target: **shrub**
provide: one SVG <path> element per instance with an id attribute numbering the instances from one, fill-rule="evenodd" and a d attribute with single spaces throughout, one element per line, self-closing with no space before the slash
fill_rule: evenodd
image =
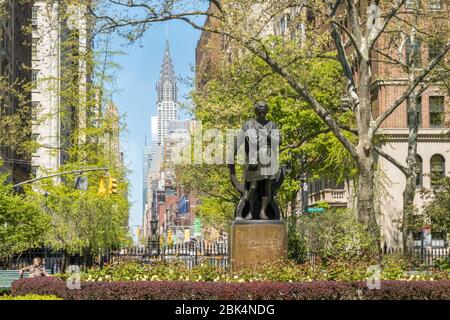
<path id="1" fill-rule="evenodd" d="M 275 282 L 230 283 L 163 281 L 113 282 L 82 282 L 80 290 L 68 290 L 64 281 L 53 278 L 34 278 L 30 279 L 21 279 L 14 282 L 12 286 L 13 296 L 33 294 L 55 295 L 66 300 L 199 300 L 250 300 L 254 299 L 283 300 L 354 300 L 358 299 L 371 300 L 389 299 L 394 300 L 417 299 L 423 300 L 436 299 L 450 299 L 450 281 L 382 281 L 380 290 L 369 290 L 364 282 L 319 281 L 313 282 L 295 282 L 291 283 Z"/>
<path id="2" fill-rule="evenodd" d="M 369 261 L 361 261 L 332 260 L 322 263 L 308 264 L 310 263 L 298 264 L 291 261 L 266 264 L 242 269 L 235 271 L 218 269 L 208 264 L 202 264 L 188 270 L 181 261 L 159 261 L 148 264 L 136 262 L 124 262 L 106 266 L 101 269 L 92 269 L 81 275 L 81 280 L 89 282 L 138 281 L 201 281 L 224 282 L 244 282 L 265 281 L 288 282 L 323 281 L 365 281 L 371 274 L 368 270 L 369 266 L 377 263 Z M 381 266 L 381 280 L 438 280 L 449 279 L 449 273 L 441 270 L 433 270 L 413 273 L 405 271 L 408 265 L 399 257 L 387 257 Z M 59 275 L 60 279 L 65 280 L 68 275 Z"/>
<path id="3" fill-rule="evenodd" d="M 304 263 L 306 259 L 307 255 L 306 248 L 304 241 L 297 227 L 297 218 L 295 215 L 290 218 L 288 226 L 288 258 L 298 263 Z"/>
<path id="4" fill-rule="evenodd" d="M 1 297 L 0 296 L 0 301 L 3 300 L 62 300 L 61 298 L 54 295 L 40 295 L 28 294 L 30 295 L 18 296 L 14 296 L 8 295 Z"/>
<path id="5" fill-rule="evenodd" d="M 0 288 L 0 297 L 9 295 L 11 291 L 10 288 Z"/>
<path id="6" fill-rule="evenodd" d="M 358 222 L 356 214 L 350 210 L 344 209 L 327 209 L 326 214 L 317 213 L 300 216 L 298 220 L 298 227 L 301 232 L 308 252 L 318 255 L 322 260 L 339 259 L 350 259 L 359 260 L 371 252 L 371 240 L 363 225 Z"/>

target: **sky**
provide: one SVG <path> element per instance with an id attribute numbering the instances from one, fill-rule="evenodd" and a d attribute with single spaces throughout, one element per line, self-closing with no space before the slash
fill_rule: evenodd
<path id="1" fill-rule="evenodd" d="M 125 123 L 126 129 L 121 138 L 121 144 L 125 157 L 125 164 L 130 172 L 128 178 L 131 184 L 129 197 L 132 205 L 129 224 L 131 226 L 141 225 L 142 219 L 143 153 L 146 135 L 148 146 L 151 142 L 150 127 L 150 118 L 157 114 L 156 103 L 156 87 L 162 62 L 166 39 L 169 39 L 171 54 L 176 75 L 183 80 L 194 76 L 193 67 L 195 63 L 195 50 L 197 42 L 200 36 L 200 32 L 179 21 L 171 21 L 152 26 L 139 43 L 130 46 L 124 45 L 124 41 L 116 36 L 113 41 L 113 48 L 122 51 L 126 54 L 113 59 L 121 65 L 121 70 L 117 73 L 116 86 L 119 91 L 113 95 L 113 101 L 117 105 Z M 180 103 L 186 102 L 186 97 L 192 89 L 185 81 L 178 81 Z M 181 112 L 181 119 L 188 117 L 185 112 Z"/>

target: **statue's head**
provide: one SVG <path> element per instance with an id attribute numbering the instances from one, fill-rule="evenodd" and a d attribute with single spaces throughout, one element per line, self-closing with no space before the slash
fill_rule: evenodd
<path id="1" fill-rule="evenodd" d="M 260 101 L 255 104 L 255 113 L 257 117 L 257 118 L 264 119 L 265 119 L 269 109 L 268 104 L 264 101 Z"/>

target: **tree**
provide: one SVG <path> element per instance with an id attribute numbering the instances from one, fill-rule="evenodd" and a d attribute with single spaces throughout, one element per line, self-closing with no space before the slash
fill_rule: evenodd
<path id="1" fill-rule="evenodd" d="M 424 190 L 424 196 L 428 201 L 424 208 L 424 220 L 431 224 L 433 232 L 444 234 L 448 234 L 450 230 L 450 178 L 447 177 L 442 179 L 437 182 L 433 189 L 429 190 Z"/>
<path id="2" fill-rule="evenodd" d="M 426 62 L 430 63 L 439 52 L 440 47 L 444 45 L 450 34 L 450 29 L 448 25 L 448 10 L 430 11 L 426 10 L 428 4 L 416 2 L 410 3 L 403 15 L 393 17 L 393 23 L 386 30 L 387 34 L 375 50 L 377 57 L 374 61 L 389 65 L 392 73 L 401 70 L 408 78 L 408 85 L 412 86 L 420 75 L 420 70 Z M 428 77 L 421 80 L 419 85 L 414 89 L 406 100 L 408 135 L 408 150 L 405 165 L 377 147 L 375 151 L 391 162 L 405 175 L 406 183 L 403 195 L 403 215 L 401 221 L 403 248 L 406 253 L 408 244 L 407 240 L 409 234 L 417 224 L 417 211 L 414 207 L 414 200 L 416 193 L 418 169 L 417 154 L 418 133 L 421 122 L 419 118 L 421 103 L 421 95 L 428 89 L 433 88 L 439 90 L 439 87 L 445 86 L 448 73 L 445 59 L 442 59 L 430 73 Z"/>
<path id="3" fill-rule="evenodd" d="M 129 243 L 127 226 L 129 210 L 127 173 L 121 161 L 119 146 L 119 138 L 122 128 L 118 114 L 111 106 L 110 91 L 114 89 L 111 75 L 115 70 L 116 65 L 112 61 L 114 53 L 109 50 L 107 38 L 97 37 L 95 51 L 92 45 L 93 39 L 89 33 L 92 21 L 85 13 L 90 1 L 63 0 L 65 1 L 47 1 L 42 12 L 43 18 L 48 20 L 48 28 L 38 30 L 43 33 L 57 31 L 58 42 L 55 49 L 60 60 L 60 70 L 58 74 L 40 78 L 37 84 L 49 96 L 56 97 L 57 105 L 47 106 L 38 115 L 41 125 L 49 118 L 55 119 L 58 127 L 58 144 L 49 146 L 39 144 L 38 148 L 45 148 L 55 152 L 61 163 L 60 167 L 40 168 L 39 176 L 55 173 L 90 168 L 108 168 L 110 175 L 118 180 L 119 189 L 117 195 L 103 196 L 98 194 L 98 181 L 104 173 L 92 172 L 85 174 L 89 181 L 88 189 L 83 191 L 75 188 L 76 175 L 66 175 L 60 178 L 43 180 L 26 190 L 29 199 L 43 208 L 46 214 L 51 220 L 50 231 L 45 239 L 45 244 L 57 249 L 63 249 L 69 252 L 98 253 L 107 248 L 116 247 Z"/>
<path id="4" fill-rule="evenodd" d="M 346 151 L 307 104 L 297 100 L 292 90 L 284 81 L 256 57 L 241 57 L 218 69 L 207 84 L 196 89 L 193 93 L 193 104 L 192 112 L 196 119 L 200 121 L 204 129 L 216 129 L 224 131 L 230 128 L 239 128 L 243 122 L 253 116 L 253 102 L 262 99 L 268 100 L 270 107 L 270 118 L 281 125 L 283 138 L 282 153 L 282 162 L 289 165 L 291 169 L 277 197 L 282 209 L 283 216 L 286 217 L 288 210 L 295 210 L 296 198 L 299 188 L 298 176 L 300 172 L 298 157 L 301 153 L 308 156 L 307 167 L 302 169 L 308 171 L 312 179 L 327 175 L 337 180 L 348 179 L 352 177 L 353 164 Z M 239 195 L 230 182 L 228 169 L 222 165 L 205 165 L 180 165 L 176 175 L 179 183 L 188 190 L 195 190 L 200 196 L 201 202 L 197 212 L 201 215 L 207 214 L 222 230 L 233 215 L 234 208 L 239 200 Z M 343 89 L 340 81 L 341 71 L 338 64 L 332 60 L 322 63 L 313 60 L 302 66 L 296 66 L 305 77 L 309 74 L 315 75 L 308 79 L 313 89 L 330 109 L 334 108 L 342 121 L 351 125 L 352 117 L 348 110 L 340 108 L 340 93 Z M 242 168 L 238 168 L 238 175 L 242 176 Z M 272 50 L 280 50 L 281 43 Z"/>
<path id="5" fill-rule="evenodd" d="M 0 172 L 0 257 L 8 257 L 15 253 L 19 253 L 29 248 L 40 247 L 44 242 L 50 227 L 50 220 L 41 207 L 31 200 L 29 196 L 15 194 L 11 184 L 7 182 L 8 175 Z"/>

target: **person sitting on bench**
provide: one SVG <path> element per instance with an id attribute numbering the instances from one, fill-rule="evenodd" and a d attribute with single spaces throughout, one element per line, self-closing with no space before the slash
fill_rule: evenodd
<path id="1" fill-rule="evenodd" d="M 45 277 L 49 276 L 45 270 L 41 263 L 41 259 L 39 258 L 34 258 L 33 261 L 32 265 L 31 265 L 20 270 L 20 276 L 23 277 L 23 272 L 28 271 L 29 273 L 29 278 L 40 277 Z"/>

